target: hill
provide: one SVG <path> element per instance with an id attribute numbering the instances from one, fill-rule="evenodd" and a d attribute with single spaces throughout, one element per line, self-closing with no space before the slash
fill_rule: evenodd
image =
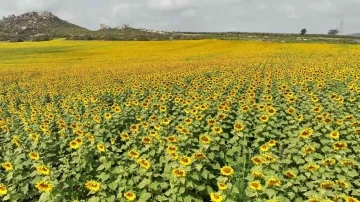
<path id="1" fill-rule="evenodd" d="M 356 34 L 351 34 L 348 36 L 359 37 L 360 37 L 360 33 L 354 33 Z"/>
<path id="2" fill-rule="evenodd" d="M 0 28 L 1 32 L 11 34 L 23 34 L 27 35 L 42 34 L 53 34 L 57 33 L 61 30 L 68 32 L 74 32 L 89 31 L 82 27 L 73 24 L 63 20 L 54 15 L 50 12 L 45 11 L 43 12 L 31 12 L 23 14 L 19 16 L 11 15 L 0 20 Z"/>
<path id="3" fill-rule="evenodd" d="M 97 31 L 92 31 L 61 19 L 50 12 L 45 11 L 43 12 L 31 12 L 20 15 L 19 16 L 11 15 L 0 20 L 0 41 L 11 41 L 18 42 L 28 40 L 36 41 L 49 40 L 55 38 L 63 37 L 68 39 L 79 40 L 167 40 L 175 38 L 173 34 L 158 31 L 142 29 L 137 29 L 127 26 L 111 28 L 105 25 L 101 25 L 101 29 Z"/>
<path id="4" fill-rule="evenodd" d="M 72 40 L 103 40 L 126 41 L 141 40 L 139 41 L 170 40 L 188 40 L 211 39 L 238 40 L 251 40 L 271 42 L 279 42 L 332 43 L 351 43 L 356 44 L 360 43 L 360 35 L 341 36 L 312 34 L 301 35 L 297 34 L 271 33 L 236 32 L 166 32 L 154 30 L 133 28 L 128 25 L 117 27 L 112 27 L 102 24 L 100 25 L 100 29 L 96 31 L 92 31 L 61 19 L 50 12 L 45 11 L 43 12 L 30 12 L 17 16 L 11 15 L 0 20 L 0 41 L 10 41 L 14 42 L 29 41 L 39 41 L 50 40 L 56 38 L 64 38 Z"/>

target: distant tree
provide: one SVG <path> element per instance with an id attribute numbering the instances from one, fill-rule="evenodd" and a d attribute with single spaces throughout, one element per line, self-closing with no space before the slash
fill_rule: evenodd
<path id="1" fill-rule="evenodd" d="M 339 30 L 337 29 L 331 29 L 333 30 L 329 30 L 328 35 L 335 35 L 339 34 Z"/>
<path id="2" fill-rule="evenodd" d="M 303 35 L 304 35 L 308 32 L 307 31 L 304 27 L 304 29 L 302 29 L 300 34 Z"/>
<path id="3" fill-rule="evenodd" d="M 121 27 L 124 29 L 128 29 L 131 28 L 129 24 L 125 24 Z"/>

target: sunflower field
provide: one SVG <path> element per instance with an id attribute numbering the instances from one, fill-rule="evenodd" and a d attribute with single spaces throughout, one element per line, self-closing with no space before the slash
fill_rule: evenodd
<path id="1" fill-rule="evenodd" d="M 127 42 L 73 41 L 56 40 L 48 42 L 11 44 L 0 42 L 0 201 L 68 201 L 211 202 L 240 202 L 244 201 L 265 202 L 358 202 L 360 197 L 360 47 L 355 45 L 310 44 L 295 44 L 212 40 L 149 42 Z"/>

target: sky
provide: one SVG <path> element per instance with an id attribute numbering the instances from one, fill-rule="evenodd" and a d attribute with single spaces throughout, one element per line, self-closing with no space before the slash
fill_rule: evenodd
<path id="1" fill-rule="evenodd" d="M 0 0 L 0 16 L 7 16 L 11 14 L 19 15 L 26 12 L 37 11 L 49 11 L 60 18 L 83 27 L 93 30 L 100 29 L 100 24 L 104 24 L 114 27 L 128 24 L 132 27 L 168 31 L 217 31 L 263 32 L 292 33 L 299 33 L 301 29 L 306 28 L 309 33 L 327 33 L 329 29 L 339 29 L 342 20 L 344 20 L 342 34 L 360 33 L 360 0 Z"/>

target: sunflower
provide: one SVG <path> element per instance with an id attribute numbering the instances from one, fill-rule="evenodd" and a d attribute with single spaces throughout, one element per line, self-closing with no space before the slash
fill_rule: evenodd
<path id="1" fill-rule="evenodd" d="M 322 107 L 320 106 L 316 106 L 312 108 L 312 111 L 316 113 L 319 113 L 322 109 Z"/>
<path id="2" fill-rule="evenodd" d="M 136 194 L 130 191 L 124 193 L 124 197 L 129 201 L 134 201 L 136 198 Z"/>
<path id="3" fill-rule="evenodd" d="M 233 127 L 234 125 L 234 130 L 238 131 L 242 131 L 245 127 L 245 125 L 241 122 L 238 122 L 234 123 Z"/>
<path id="4" fill-rule="evenodd" d="M 195 119 L 199 121 L 201 121 L 203 119 L 204 115 L 197 115 Z"/>
<path id="5" fill-rule="evenodd" d="M 304 139 L 308 139 L 313 133 L 313 130 L 310 128 L 307 128 L 303 129 L 300 133 L 300 137 Z"/>
<path id="6" fill-rule="evenodd" d="M 150 162 L 145 159 L 142 159 L 137 162 L 141 165 L 140 166 L 146 169 L 149 169 L 151 166 Z"/>
<path id="7" fill-rule="evenodd" d="M 355 161 L 354 160 L 346 159 L 347 160 L 343 160 L 340 164 L 343 166 L 354 166 L 355 165 Z"/>
<path id="8" fill-rule="evenodd" d="M 260 190 L 262 189 L 262 186 L 260 182 L 258 181 L 253 181 L 249 183 L 249 185 L 250 189 L 259 191 Z"/>
<path id="9" fill-rule="evenodd" d="M 189 133 L 190 131 L 186 128 L 184 128 L 179 132 L 182 133 L 184 135 L 190 134 Z"/>
<path id="10" fill-rule="evenodd" d="M 185 177 L 186 175 L 186 171 L 182 169 L 173 169 L 172 174 L 176 177 Z"/>
<path id="11" fill-rule="evenodd" d="M 255 156 L 251 158 L 252 162 L 256 165 L 260 165 L 263 164 L 265 160 L 260 156 Z"/>
<path id="12" fill-rule="evenodd" d="M 268 141 L 267 145 L 270 147 L 272 147 L 276 146 L 276 141 L 275 140 L 272 140 Z"/>
<path id="13" fill-rule="evenodd" d="M 9 162 L 5 162 L 0 165 L 7 171 L 9 171 L 13 170 L 13 165 Z"/>
<path id="14" fill-rule="evenodd" d="M 323 201 L 319 198 L 312 197 L 308 199 L 307 202 L 321 202 Z"/>
<path id="15" fill-rule="evenodd" d="M 120 134 L 120 137 L 122 141 L 125 141 L 130 139 L 130 136 L 126 133 L 124 132 Z"/>
<path id="16" fill-rule="evenodd" d="M 308 155 L 314 153 L 316 149 L 314 147 L 310 146 L 306 146 L 304 147 L 303 147 L 302 151 L 304 155 Z"/>
<path id="17" fill-rule="evenodd" d="M 284 172 L 284 175 L 288 177 L 288 178 L 295 179 L 297 176 L 295 173 L 289 170 L 288 170 Z"/>
<path id="18" fill-rule="evenodd" d="M 272 116 L 276 114 L 276 109 L 273 107 L 268 107 L 266 111 L 268 115 Z"/>
<path id="19" fill-rule="evenodd" d="M 255 178 L 263 178 L 264 176 L 263 172 L 256 170 L 255 170 L 251 172 L 251 176 Z"/>
<path id="20" fill-rule="evenodd" d="M 303 115 L 299 115 L 298 114 L 297 119 L 299 122 L 303 120 Z"/>
<path id="21" fill-rule="evenodd" d="M 189 125 L 194 121 L 192 119 L 187 117 L 187 118 L 184 119 L 185 124 Z"/>
<path id="22" fill-rule="evenodd" d="M 336 150 L 345 150 L 347 147 L 347 143 L 345 142 L 336 142 L 332 144 L 333 149 Z"/>
<path id="23" fill-rule="evenodd" d="M 155 125 L 153 126 L 155 130 L 160 130 L 161 129 L 161 125 L 157 124 L 153 124 Z"/>
<path id="24" fill-rule="evenodd" d="M 158 132 L 156 131 L 150 131 L 149 135 L 153 137 L 157 137 L 158 136 Z"/>
<path id="25" fill-rule="evenodd" d="M 200 138 L 199 137 L 201 143 L 204 144 L 210 144 L 211 140 L 211 138 L 207 135 L 201 135 Z"/>
<path id="26" fill-rule="evenodd" d="M 101 144 L 97 144 L 97 150 L 100 152 L 104 152 L 105 150 L 105 146 L 104 145 L 100 143 Z"/>
<path id="27" fill-rule="evenodd" d="M 321 167 L 319 165 L 315 164 L 308 164 L 304 166 L 304 170 L 309 171 L 315 171 L 319 169 Z"/>
<path id="28" fill-rule="evenodd" d="M 40 191 L 48 193 L 52 191 L 53 187 L 54 186 L 50 183 L 45 181 L 40 181 L 36 183 L 35 187 Z"/>
<path id="29" fill-rule="evenodd" d="M 139 158 L 140 154 L 136 151 L 134 150 L 130 150 L 128 153 L 129 156 L 136 159 Z"/>
<path id="30" fill-rule="evenodd" d="M 104 118 L 108 120 L 112 118 L 112 115 L 109 113 L 105 113 Z"/>
<path id="31" fill-rule="evenodd" d="M 39 138 L 39 135 L 32 133 L 33 134 L 29 134 L 29 137 L 32 141 L 37 142 L 38 142 Z"/>
<path id="32" fill-rule="evenodd" d="M 166 106 L 160 106 L 160 108 L 159 108 L 161 112 L 166 112 L 167 109 Z"/>
<path id="33" fill-rule="evenodd" d="M 287 111 L 289 114 L 294 114 L 296 111 L 297 110 L 293 107 L 289 107 Z"/>
<path id="34" fill-rule="evenodd" d="M 163 119 L 159 122 L 163 125 L 169 125 L 170 123 L 170 119 L 166 118 Z"/>
<path id="35" fill-rule="evenodd" d="M 116 139 L 114 138 L 110 138 L 110 142 L 113 146 L 115 143 Z"/>
<path id="36" fill-rule="evenodd" d="M 331 158 L 326 158 L 328 159 L 324 159 L 322 162 L 323 165 L 330 166 L 334 165 L 336 162 L 336 160 Z"/>
<path id="37" fill-rule="evenodd" d="M 179 158 L 178 153 L 174 152 L 176 153 L 169 153 L 169 155 L 172 159 L 177 160 Z"/>
<path id="38" fill-rule="evenodd" d="M 89 141 L 94 142 L 95 141 L 95 137 L 92 135 L 88 133 L 88 134 L 85 135 L 85 136 Z"/>
<path id="39" fill-rule="evenodd" d="M 212 132 L 216 134 L 220 134 L 224 131 L 223 130 L 221 127 L 215 126 L 216 127 L 212 127 Z"/>
<path id="40" fill-rule="evenodd" d="M 144 137 L 142 138 L 142 142 L 145 144 L 151 144 L 152 142 L 152 141 L 151 137 L 147 136 L 149 137 Z"/>
<path id="41" fill-rule="evenodd" d="M 174 143 L 178 142 L 178 138 L 177 137 L 173 135 L 174 136 L 170 136 L 165 139 L 170 143 Z"/>
<path id="42" fill-rule="evenodd" d="M 269 119 L 270 118 L 266 115 L 261 115 L 259 118 L 259 119 L 261 122 L 266 123 Z"/>
<path id="43" fill-rule="evenodd" d="M 49 175 L 50 173 L 50 169 L 47 167 L 43 165 L 38 166 L 36 168 L 38 173 L 44 175 Z"/>
<path id="44" fill-rule="evenodd" d="M 225 190 L 229 187 L 224 183 L 217 183 L 218 189 L 221 190 Z"/>
<path id="45" fill-rule="evenodd" d="M 220 169 L 222 175 L 226 176 L 230 176 L 234 174 L 234 171 L 232 167 L 228 166 L 225 166 Z"/>
<path id="46" fill-rule="evenodd" d="M 260 150 L 263 152 L 267 152 L 269 149 L 269 147 L 265 144 L 264 144 L 260 146 Z"/>
<path id="47" fill-rule="evenodd" d="M 173 153 L 177 152 L 178 148 L 179 147 L 171 145 L 167 147 L 167 152 L 169 153 Z"/>
<path id="48" fill-rule="evenodd" d="M 353 197 L 348 196 L 348 197 L 345 198 L 345 202 L 359 202 L 359 200 Z"/>
<path id="49" fill-rule="evenodd" d="M 133 133 L 137 132 L 139 129 L 138 125 L 136 124 L 132 124 L 130 127 L 130 131 Z"/>
<path id="50" fill-rule="evenodd" d="M 208 119 L 207 122 L 208 125 L 212 126 L 216 124 L 216 120 L 211 118 L 212 119 Z"/>
<path id="51" fill-rule="evenodd" d="M 204 153 L 198 152 L 196 152 L 193 154 L 193 158 L 197 160 L 204 159 L 206 158 L 206 155 Z"/>
<path id="52" fill-rule="evenodd" d="M 69 143 L 70 147 L 70 148 L 75 149 L 79 148 L 80 145 L 77 141 L 73 140 Z"/>
<path id="53" fill-rule="evenodd" d="M 265 163 L 272 163 L 276 162 L 276 158 L 272 155 L 270 154 L 264 154 L 260 157 L 264 160 Z"/>
<path id="54" fill-rule="evenodd" d="M 36 152 L 30 152 L 29 155 L 30 159 L 35 160 L 39 160 L 40 158 L 39 154 Z"/>
<path id="55" fill-rule="evenodd" d="M 222 202 L 223 200 L 223 198 L 220 194 L 216 193 L 211 193 L 210 196 L 211 201 L 214 202 Z"/>
<path id="56" fill-rule="evenodd" d="M 82 138 L 78 137 L 79 138 L 75 138 L 75 141 L 80 145 L 84 144 L 83 143 L 83 142 Z"/>
<path id="57" fill-rule="evenodd" d="M 277 186 L 277 187 L 281 186 L 281 184 L 280 180 L 274 177 L 270 177 L 272 178 L 269 178 L 266 182 L 268 186 Z"/>
<path id="58" fill-rule="evenodd" d="M 320 187 L 323 189 L 330 189 L 334 187 L 335 185 L 336 184 L 332 181 L 328 180 L 325 181 L 320 184 Z"/>
<path id="59" fill-rule="evenodd" d="M 245 113 L 249 111 L 250 109 L 250 107 L 246 105 L 242 105 L 244 106 L 241 106 L 240 111 L 241 109 L 241 112 Z"/>
<path id="60" fill-rule="evenodd" d="M 329 136 L 331 137 L 329 138 L 335 139 L 339 139 L 340 133 L 337 131 L 332 131 Z"/>
<path id="61" fill-rule="evenodd" d="M 184 156 L 179 159 L 180 164 L 185 165 L 186 166 L 191 164 L 192 163 L 191 158 Z"/>
<path id="62" fill-rule="evenodd" d="M 98 182 L 94 180 L 89 180 L 91 181 L 87 181 L 85 184 L 86 188 L 91 191 L 94 192 L 96 192 L 100 190 L 101 184 Z"/>
<path id="63" fill-rule="evenodd" d="M 348 184 L 345 180 L 336 180 L 335 183 L 340 186 L 340 187 L 345 189 L 348 188 L 349 185 Z"/>
<path id="64" fill-rule="evenodd" d="M 7 187 L 5 185 L 1 184 L 0 185 L 0 195 L 2 196 L 7 194 L 8 192 Z"/>

